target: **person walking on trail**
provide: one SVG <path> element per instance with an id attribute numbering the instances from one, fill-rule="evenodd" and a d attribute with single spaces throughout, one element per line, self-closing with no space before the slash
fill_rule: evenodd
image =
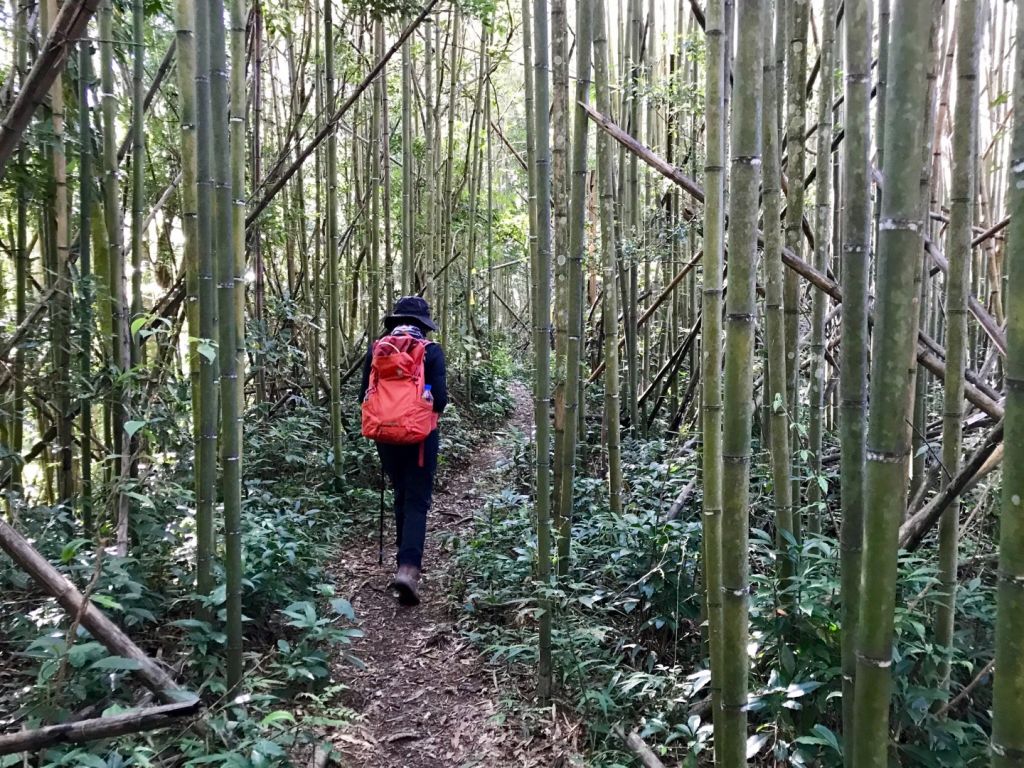
<path id="1" fill-rule="evenodd" d="M 365 360 L 360 395 L 363 435 L 375 441 L 382 466 L 394 489 L 394 511 L 396 527 L 397 569 L 391 584 L 401 604 L 411 606 L 419 604 L 419 580 L 425 541 L 427 514 L 430 506 L 439 448 L 438 418 L 448 403 L 445 357 L 441 346 L 428 338 L 429 332 L 437 330 L 427 302 L 418 295 L 398 298 L 392 312 L 384 320 L 386 334 L 370 343 Z"/>

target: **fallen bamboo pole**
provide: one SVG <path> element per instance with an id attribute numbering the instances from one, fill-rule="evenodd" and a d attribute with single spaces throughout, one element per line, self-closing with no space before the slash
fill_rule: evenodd
<path id="1" fill-rule="evenodd" d="M 616 726 L 614 730 L 617 736 L 623 741 L 625 745 L 637 758 L 645 768 L 665 768 L 664 764 L 639 735 L 636 731 L 632 731 L 627 735 L 620 727 Z"/>
<path id="2" fill-rule="evenodd" d="M 581 103 L 582 107 L 599 127 L 649 166 L 676 184 L 700 202 L 704 202 L 704 193 L 700 185 L 624 131 L 608 118 L 587 105 Z M 822 273 L 800 258 L 791 249 L 783 247 L 782 261 L 788 267 L 838 303 L 842 303 L 842 292 L 840 286 L 827 275 Z M 944 352 L 923 333 L 919 333 L 918 361 L 941 379 L 945 380 Z M 965 388 L 965 398 L 996 419 L 1002 417 L 1002 406 L 990 396 L 986 394 L 976 385 L 968 384 Z M 759 242 L 763 242 L 763 233 L 758 232 Z"/>
<path id="3" fill-rule="evenodd" d="M 988 462 L 990 457 L 1003 442 L 1004 429 L 1001 421 L 989 434 L 983 443 L 956 475 L 948 483 L 943 490 L 924 507 L 901 525 L 899 535 L 899 545 L 901 549 L 914 550 L 919 546 L 924 536 L 939 519 L 948 506 L 961 495 Z"/>
<path id="4" fill-rule="evenodd" d="M 637 328 L 643 327 L 651 316 L 672 293 L 685 276 L 693 269 L 703 256 L 703 251 L 699 251 L 691 261 L 686 264 L 637 320 Z M 605 363 L 603 360 L 592 372 L 588 378 L 587 384 L 595 382 L 605 370 Z M 620 338 L 619 344 L 620 351 L 624 346 L 625 340 Z M 624 316 L 620 312 L 619 321 Z"/>
<path id="5" fill-rule="evenodd" d="M 41 727 L 36 729 L 0 735 L 0 755 L 6 755 L 34 751 L 57 744 L 74 744 L 110 738 L 168 727 L 182 718 L 194 716 L 200 711 L 201 701 L 195 700 L 163 705 L 101 717 Z"/>
<path id="6" fill-rule="evenodd" d="M 378 77 L 388 62 L 430 13 L 439 0 L 429 0 L 426 4 L 369 72 L 328 119 L 323 127 L 304 148 L 299 151 L 291 165 L 274 179 L 260 199 L 246 217 L 245 224 L 247 228 L 251 227 L 258 217 L 322 142 L 334 131 L 337 124 L 346 113 L 356 102 L 360 96 Z"/>
<path id="7" fill-rule="evenodd" d="M 99 0 L 67 0 L 59 11 L 20 92 L 5 116 L 0 129 L 0 180 L 4 177 L 8 162 L 19 145 L 23 134 L 28 126 L 35 111 L 45 100 L 52 84 L 62 71 L 71 46 L 77 43 L 90 19 L 95 13 L 99 5 Z"/>
<path id="8" fill-rule="evenodd" d="M 0 520 L 0 547 L 48 594 L 52 596 L 69 615 L 81 615 L 81 623 L 112 655 L 131 660 L 134 664 L 134 671 L 145 685 L 159 698 L 167 703 L 177 703 L 194 699 L 196 695 L 180 687 L 164 669 L 147 655 L 112 621 L 94 605 L 61 573 L 44 558 L 24 537 L 5 521 Z"/>

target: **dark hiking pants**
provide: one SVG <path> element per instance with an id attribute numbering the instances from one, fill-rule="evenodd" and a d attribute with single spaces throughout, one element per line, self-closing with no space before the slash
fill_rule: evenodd
<path id="1" fill-rule="evenodd" d="M 439 442 L 438 432 L 434 430 L 423 445 L 404 445 L 377 444 L 377 449 L 385 472 L 390 480 L 394 490 L 394 509 L 396 528 L 397 565 L 410 565 L 420 569 L 425 542 L 427 513 L 431 504 L 433 480 L 436 470 Z"/>

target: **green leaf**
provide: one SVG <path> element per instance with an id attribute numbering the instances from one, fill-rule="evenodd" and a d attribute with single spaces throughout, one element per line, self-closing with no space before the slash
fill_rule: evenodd
<path id="1" fill-rule="evenodd" d="M 817 483 L 823 494 L 828 492 L 828 482 L 825 476 L 819 475 L 817 478 Z"/>
<path id="2" fill-rule="evenodd" d="M 276 723 L 285 722 L 295 722 L 295 718 L 293 714 L 285 710 L 277 710 L 269 713 L 261 720 L 260 725 L 265 727 Z"/>
<path id="3" fill-rule="evenodd" d="M 837 736 L 827 727 L 821 724 L 816 724 L 812 730 L 838 753 L 842 751 Z"/>
<path id="4" fill-rule="evenodd" d="M 215 343 L 207 339 L 196 339 L 196 351 L 210 362 L 213 362 L 216 358 L 216 352 L 217 348 Z"/>
<path id="5" fill-rule="evenodd" d="M 347 599 L 341 598 L 335 598 L 330 601 L 330 603 L 332 610 L 350 620 L 355 621 L 355 613 L 351 604 Z"/>
<path id="6" fill-rule="evenodd" d="M 132 336 L 137 335 L 141 329 L 149 323 L 153 318 L 153 316 L 148 314 L 144 314 L 135 318 L 132 322 L 130 328 L 130 332 Z"/>
<path id="7" fill-rule="evenodd" d="M 101 659 L 93 663 L 90 668 L 104 670 L 131 671 L 141 669 L 141 662 L 135 659 L 131 659 L 117 656 L 112 656 Z"/>
<path id="8" fill-rule="evenodd" d="M 92 602 L 96 603 L 103 607 L 110 609 L 110 610 L 123 611 L 123 607 L 117 600 L 110 596 L 105 594 L 93 594 L 91 597 Z"/>
<path id="9" fill-rule="evenodd" d="M 134 436 L 140 429 L 146 425 L 147 421 L 133 420 L 125 423 L 123 428 L 125 433 L 127 434 L 129 438 Z"/>
<path id="10" fill-rule="evenodd" d="M 769 741 L 769 734 L 764 733 L 760 734 L 754 734 L 748 737 L 746 749 L 746 757 L 749 761 L 762 751 Z"/>
<path id="11" fill-rule="evenodd" d="M 62 563 L 66 564 L 72 561 L 82 546 L 89 543 L 89 539 L 76 539 L 67 543 L 62 549 L 60 558 Z"/>

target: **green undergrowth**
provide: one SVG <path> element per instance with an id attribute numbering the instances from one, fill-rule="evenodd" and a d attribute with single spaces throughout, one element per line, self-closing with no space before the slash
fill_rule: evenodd
<path id="1" fill-rule="evenodd" d="M 298 400 L 273 415 L 253 410 L 247 416 L 243 519 L 246 674 L 242 693 L 227 698 L 224 682 L 224 575 L 218 561 L 215 572 L 217 587 L 209 597 L 195 594 L 195 528 L 191 438 L 180 402 L 153 414 L 142 430 L 151 448 L 130 491 L 132 502 L 130 557 L 116 557 L 108 516 L 104 511 L 98 540 L 86 536 L 79 517 L 66 508 L 16 505 L 17 527 L 52 562 L 185 687 L 202 697 L 208 732 L 202 735 L 184 725 L 149 734 L 40 751 L 34 766 L 215 766 L 253 768 L 289 765 L 324 729 L 346 723 L 356 715 L 336 704 L 349 670 L 361 663 L 349 646 L 360 636 L 359 618 L 343 594 L 347 585 L 334 585 L 329 565 L 345 541 L 376 531 L 379 467 L 372 444 L 353 434 L 345 443 L 343 484 L 335 485 L 326 408 Z M 0 560 L 0 730 L 12 730 L 100 715 L 153 703 L 131 673 L 137 663 L 113 656 L 81 627 L 72 627 L 68 616 L 5 557 Z M 442 421 L 442 474 L 461 462 L 484 433 L 507 416 L 513 404 L 507 385 L 510 361 L 496 352 L 490 361 L 478 361 L 473 372 L 474 406 L 467 407 L 465 381 L 452 374 L 452 406 Z M 0 757 L 0 768 L 23 765 L 21 756 Z M 353 422 L 359 411 L 353 406 L 345 412 Z M 348 391 L 346 403 L 355 403 L 355 391 Z"/>
<path id="2" fill-rule="evenodd" d="M 489 497 L 472 533 L 454 543 L 460 582 L 454 598 L 464 631 L 496 667 L 513 679 L 521 695 L 508 705 L 539 731 L 550 718 L 550 708 L 538 707 L 532 695 L 537 659 L 537 620 L 543 599 L 552 604 L 554 671 L 558 705 L 571 709 L 587 734 L 587 764 L 596 768 L 639 765 L 615 732 L 634 729 L 671 765 L 711 765 L 713 742 L 703 603 L 699 443 L 688 438 L 624 440 L 623 461 L 629 502 L 621 516 L 610 513 L 600 456 L 587 456 L 588 473 L 577 479 L 571 565 L 566 575 L 546 585 L 535 581 L 536 539 L 530 485 L 533 468 L 525 435 L 509 445 L 510 466 L 501 469 L 507 484 Z M 789 542 L 789 553 L 798 560 L 798 577 L 785 595 L 778 594 L 766 456 L 758 455 L 751 488 L 750 599 L 751 662 L 748 752 L 754 765 L 842 766 L 838 543 L 832 528 L 824 536 Z M 982 678 L 976 692 L 940 719 L 933 712 L 940 655 L 927 622 L 937 603 L 934 557 L 902 555 L 894 664 L 894 762 L 922 768 L 985 765 L 989 702 L 988 678 Z M 953 695 L 964 688 L 991 658 L 994 609 L 992 569 L 965 579 L 958 594 L 958 629 L 953 660 Z M 838 513 L 837 478 L 828 473 L 802 481 L 819 483 L 827 493 L 826 520 Z M 697 475 L 697 481 L 677 517 L 666 520 L 671 504 Z"/>

